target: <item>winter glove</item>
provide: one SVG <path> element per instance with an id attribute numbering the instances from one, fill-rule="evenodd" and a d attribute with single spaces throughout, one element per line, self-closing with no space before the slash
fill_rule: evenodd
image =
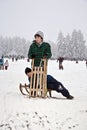
<path id="1" fill-rule="evenodd" d="M 47 54 L 44 54 L 43 59 L 46 59 L 47 58 Z"/>

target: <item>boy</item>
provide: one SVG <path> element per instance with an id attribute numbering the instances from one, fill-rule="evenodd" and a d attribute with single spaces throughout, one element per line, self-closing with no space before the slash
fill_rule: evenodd
<path id="1" fill-rule="evenodd" d="M 70 95 L 70 94 L 67 89 L 63 86 L 63 84 L 55 79 L 50 75 L 47 75 L 47 89 L 54 90 L 58 92 L 59 92 L 68 99 L 73 99 L 74 97 Z M 31 78 L 32 73 L 31 69 L 27 67 L 25 70 L 25 73 L 28 77 L 29 82 L 30 80 L 30 76 Z"/>
<path id="2" fill-rule="evenodd" d="M 39 31 L 34 35 L 34 37 L 35 39 L 31 45 L 29 49 L 28 56 L 29 59 L 33 59 L 34 57 L 34 66 L 40 66 L 41 59 L 44 58 L 49 59 L 50 58 L 52 54 L 51 53 L 51 48 L 49 44 L 45 42 L 43 42 L 44 36 L 43 32 Z"/>

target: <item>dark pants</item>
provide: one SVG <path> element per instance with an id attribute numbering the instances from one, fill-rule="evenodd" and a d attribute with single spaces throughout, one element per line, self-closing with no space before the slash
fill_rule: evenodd
<path id="1" fill-rule="evenodd" d="M 5 70 L 9 69 L 8 68 L 8 66 L 5 66 Z"/>
<path id="2" fill-rule="evenodd" d="M 60 93 L 64 96 L 68 98 L 70 95 L 68 91 L 63 85 L 63 84 L 55 79 L 50 75 L 47 75 L 47 88 L 50 89 L 54 90 Z"/>

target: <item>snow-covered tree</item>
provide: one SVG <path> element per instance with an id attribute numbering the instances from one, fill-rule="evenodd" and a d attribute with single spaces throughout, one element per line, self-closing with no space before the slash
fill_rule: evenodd
<path id="1" fill-rule="evenodd" d="M 75 29 L 72 33 L 71 42 L 71 48 L 72 58 L 81 59 L 83 59 L 85 56 L 85 42 L 83 36 L 83 35 L 79 29 L 78 33 Z"/>
<path id="2" fill-rule="evenodd" d="M 4 41 L 2 36 L 0 36 L 0 58 L 2 56 L 3 52 L 2 53 L 3 46 L 2 46 Z"/>
<path id="3" fill-rule="evenodd" d="M 73 30 L 73 31 L 71 35 L 67 34 L 65 38 L 62 32 L 59 32 L 56 44 L 53 43 L 55 42 L 50 41 L 46 41 L 51 44 L 52 57 L 53 59 L 57 58 L 62 57 L 70 59 L 79 59 L 84 60 L 82 59 L 87 59 L 87 46 L 85 44 L 86 41 L 85 41 L 82 33 L 80 29 L 79 31 Z M 10 54 L 13 55 L 11 54 L 18 56 L 22 56 L 27 57 L 29 48 L 31 43 L 29 42 L 31 41 L 26 41 L 26 39 L 18 37 L 12 37 L 14 38 L 8 37 L 4 37 L 0 36 L 0 57 L 3 56 L 9 56 Z"/>
<path id="4" fill-rule="evenodd" d="M 5 38 L 1 36 L 0 37 L 0 56 L 3 56 L 1 55 L 6 56 L 7 56 L 11 54 L 12 56 L 12 54 L 18 56 L 18 55 L 27 57 L 28 51 L 30 44 L 30 42 L 25 40 L 24 38 L 17 37 L 9 38 L 5 37 Z"/>
<path id="5" fill-rule="evenodd" d="M 50 58 L 55 59 L 57 58 L 57 46 L 54 42 L 50 41 L 47 42 L 51 45 L 51 47 L 52 57 Z"/>
<path id="6" fill-rule="evenodd" d="M 71 52 L 71 38 L 69 34 L 68 33 L 64 40 L 65 47 L 65 51 L 64 49 L 65 53 L 64 57 L 70 59 L 71 55 L 72 55 Z"/>
<path id="7" fill-rule="evenodd" d="M 64 39 L 65 39 L 62 32 L 59 32 L 57 40 L 57 59 L 59 57 L 63 57 L 65 54 L 65 49 L 66 47 L 64 43 Z"/>

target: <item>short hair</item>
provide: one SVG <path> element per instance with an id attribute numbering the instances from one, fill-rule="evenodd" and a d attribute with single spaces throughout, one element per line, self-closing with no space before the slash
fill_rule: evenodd
<path id="1" fill-rule="evenodd" d="M 28 73 L 31 72 L 31 68 L 26 67 L 25 72 L 26 75 Z"/>

